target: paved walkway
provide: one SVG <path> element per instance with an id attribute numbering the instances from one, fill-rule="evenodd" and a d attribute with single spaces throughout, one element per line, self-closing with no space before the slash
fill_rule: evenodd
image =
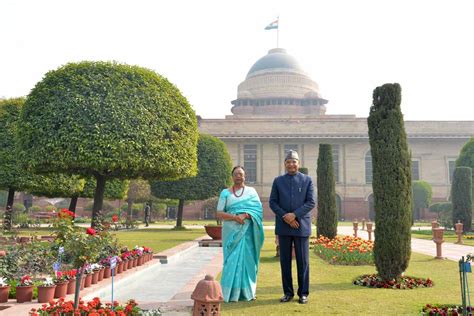
<path id="1" fill-rule="evenodd" d="M 451 243 L 442 243 L 442 252 L 443 256 L 450 260 L 457 261 L 463 256 L 465 256 L 470 253 L 474 253 L 474 247 L 465 245 L 459 245 Z M 436 244 L 431 240 L 422 239 L 416 238 L 412 238 L 411 245 L 413 253 L 414 252 L 420 253 L 433 256 L 436 256 Z M 353 228 L 349 226 L 338 226 L 338 234 L 345 235 L 353 235 Z M 358 230 L 358 236 L 365 239 L 368 239 L 368 235 L 367 231 L 363 230 Z M 431 229 L 431 227 L 428 227 L 424 229 Z M 415 228 L 417 231 L 418 227 Z"/>

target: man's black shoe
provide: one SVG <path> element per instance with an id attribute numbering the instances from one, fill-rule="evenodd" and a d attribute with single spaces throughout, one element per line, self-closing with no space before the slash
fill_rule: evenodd
<path id="1" fill-rule="evenodd" d="M 288 295 L 284 295 L 280 300 L 281 303 L 283 303 L 291 301 L 293 298 L 293 296 Z"/>
<path id="2" fill-rule="evenodd" d="M 301 296 L 299 299 L 299 303 L 302 304 L 307 304 L 308 300 L 307 296 Z"/>

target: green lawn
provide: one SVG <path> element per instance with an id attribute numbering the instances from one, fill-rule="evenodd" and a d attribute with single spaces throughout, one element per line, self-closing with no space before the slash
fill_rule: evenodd
<path id="1" fill-rule="evenodd" d="M 127 231 L 125 230 L 114 232 L 116 231 L 111 232 L 116 235 L 120 243 L 128 247 L 134 247 L 135 245 L 151 247 L 155 253 L 168 249 L 187 241 L 193 240 L 201 236 L 206 235 L 204 229 L 189 229 L 181 231 L 166 229 L 141 229 L 139 230 L 131 230 Z M 18 230 L 18 236 L 28 236 L 35 235 L 39 236 L 44 235 L 50 235 L 52 231 L 52 228 L 42 228 L 38 229 Z"/>
<path id="2" fill-rule="evenodd" d="M 204 229 L 189 229 L 182 231 L 178 231 L 167 229 L 139 229 L 141 230 L 127 231 L 122 231 L 114 232 L 116 235 L 120 243 L 129 247 L 134 247 L 135 245 L 151 247 L 155 253 L 168 249 L 187 241 L 193 240 L 201 236 L 206 235 Z"/>
<path id="3" fill-rule="evenodd" d="M 412 231 L 412 238 L 417 238 L 431 240 L 432 238 L 432 231 L 430 230 L 424 230 L 418 231 L 414 230 L 416 231 Z M 443 237 L 445 243 L 453 243 L 457 242 L 457 236 L 454 231 L 445 231 Z M 474 239 L 468 239 L 463 236 L 463 244 L 466 245 L 470 246 L 474 246 Z"/>
<path id="4" fill-rule="evenodd" d="M 223 305 L 223 315 L 290 315 L 294 314 L 317 315 L 418 315 L 421 308 L 428 303 L 460 303 L 459 277 L 457 263 L 449 260 L 436 260 L 429 256 L 413 254 L 407 274 L 425 278 L 430 277 L 435 283 L 435 287 L 410 290 L 372 289 L 352 285 L 352 280 L 358 275 L 376 272 L 374 266 L 337 266 L 329 265 L 312 253 L 310 257 L 310 279 L 311 283 L 309 301 L 308 305 L 300 305 L 295 301 L 283 304 L 279 302 L 279 298 L 283 295 L 281 287 L 279 262 L 275 256 L 275 247 L 273 238 L 267 238 L 262 253 L 257 290 L 257 300 L 250 302 L 228 303 Z M 296 293 L 296 268 L 294 264 L 294 280 Z"/>

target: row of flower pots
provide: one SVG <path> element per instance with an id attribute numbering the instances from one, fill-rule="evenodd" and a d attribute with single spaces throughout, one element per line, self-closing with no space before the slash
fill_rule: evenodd
<path id="1" fill-rule="evenodd" d="M 51 278 L 46 278 L 42 285 L 37 285 L 39 303 L 47 303 L 53 299 L 64 297 L 69 294 L 74 294 L 76 285 L 76 270 L 72 270 L 64 273 L 65 279 L 61 279 L 57 280 L 53 283 Z M 96 270 L 92 270 L 88 274 L 86 269 L 81 279 L 81 290 L 99 282 L 103 280 L 111 277 L 112 273 L 110 266 L 105 266 L 95 265 L 101 267 Z M 136 266 L 140 266 L 149 261 L 153 258 L 153 254 L 151 253 L 143 253 L 138 257 L 131 258 L 124 260 L 120 259 L 115 268 L 115 274 L 119 274 Z M 20 280 L 20 284 L 16 288 L 16 299 L 18 303 L 28 302 L 32 301 L 34 285 L 29 276 L 25 276 Z M 0 303 L 8 302 L 10 289 L 10 285 L 0 284 Z"/>

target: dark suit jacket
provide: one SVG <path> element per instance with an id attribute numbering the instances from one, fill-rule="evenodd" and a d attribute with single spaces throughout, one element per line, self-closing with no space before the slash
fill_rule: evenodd
<path id="1" fill-rule="evenodd" d="M 285 174 L 274 179 L 271 193 L 269 201 L 270 207 L 276 216 L 275 225 L 275 234 L 283 236 L 294 236 L 307 237 L 311 235 L 311 211 L 315 205 L 313 182 L 310 177 L 299 172 L 294 175 Z M 298 229 L 291 228 L 282 218 L 285 214 L 294 212 L 300 225 Z"/>

